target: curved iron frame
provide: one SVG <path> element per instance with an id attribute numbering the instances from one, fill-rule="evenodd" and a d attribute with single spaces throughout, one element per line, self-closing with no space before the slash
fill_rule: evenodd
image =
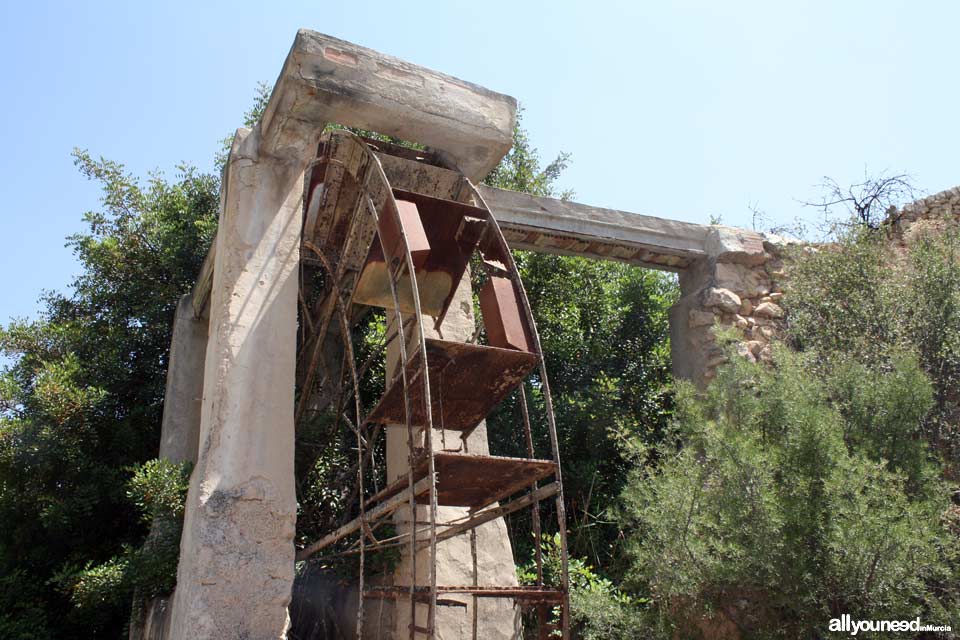
<path id="1" fill-rule="evenodd" d="M 365 595 L 364 575 L 368 536 L 375 542 L 368 547 L 381 549 L 406 543 L 411 563 L 410 585 L 407 590 L 410 606 L 410 638 L 421 632 L 432 640 L 435 636 L 438 590 L 436 567 L 438 502 L 428 358 L 415 266 L 391 186 L 377 157 L 364 140 L 347 131 L 337 130 L 325 134 L 326 140 L 351 144 L 364 158 L 357 165 L 364 176 L 354 176 L 360 189 L 351 224 L 351 234 L 363 208 L 375 228 L 379 223 L 378 207 L 373 194 L 378 191 L 383 195 L 382 204 L 399 222 L 401 257 L 391 256 L 381 234 L 377 234 L 385 258 L 397 328 L 393 338 L 387 335 L 382 350 L 397 337 L 400 354 L 399 374 L 403 387 L 408 450 L 407 501 L 411 515 L 409 531 L 388 540 L 376 541 L 371 528 L 395 509 L 374 514 L 368 513 L 365 501 L 364 472 L 380 432 L 379 425 L 365 442 L 364 433 L 372 422 L 362 416 L 359 381 L 350 329 L 350 310 L 352 306 L 352 286 L 356 284 L 356 272 L 351 286 L 343 287 L 343 275 L 322 250 L 306 238 L 302 246 L 318 261 L 329 276 L 344 345 L 345 361 L 349 366 L 355 413 L 355 433 L 357 444 L 357 484 L 353 493 L 359 500 L 359 516 L 333 533 L 299 551 L 296 560 L 304 560 L 333 542 L 359 531 L 357 544 L 346 552 L 358 554 L 360 564 L 357 637 L 362 639 Z M 532 507 L 538 587 L 544 589 L 543 578 L 539 502 L 543 496 L 555 494 L 561 553 L 561 629 L 564 640 L 569 638 L 569 583 L 565 518 L 558 438 L 547 371 L 533 314 L 515 262 L 497 223 L 476 187 L 465 177 L 461 176 L 468 197 L 488 213 L 483 236 L 492 234 L 506 262 L 506 272 L 519 292 L 537 360 L 555 471 L 555 485 L 541 489 L 534 485 L 525 506 Z M 417 496 L 422 492 L 423 480 L 416 482 L 414 471 L 416 432 L 413 423 L 413 396 L 415 385 L 420 385 L 423 408 L 423 444 L 428 467 L 429 521 L 427 529 L 417 529 Z M 306 387 L 312 386 L 324 335 L 329 325 L 332 309 L 313 336 L 317 340 L 306 377 Z M 429 546 L 429 589 L 417 586 L 417 550 L 424 542 Z M 531 423 L 524 385 L 519 383 L 519 396 L 528 455 L 534 457 Z M 401 308 L 399 289 L 407 274 L 414 309 L 407 319 Z M 424 594 L 428 608 L 426 628 L 416 626 L 416 604 L 424 604 Z M 472 533 L 471 546 L 476 563 L 475 525 L 469 519 L 456 526 Z M 299 421 L 308 400 L 309 389 L 305 387 L 296 413 Z M 407 370 L 417 354 L 420 360 L 420 369 L 412 373 Z M 474 626 L 476 630 L 477 596 L 474 592 Z M 441 328 L 445 313 L 435 319 L 437 329 Z M 541 606 L 540 623 L 542 638 L 545 619 Z M 339 398 L 343 397 L 343 374 L 341 370 Z M 505 590 L 511 594 L 522 593 L 523 587 Z M 322 197 L 331 197 L 327 188 Z M 428 541 L 419 537 L 428 532 Z M 336 159 L 326 158 L 327 162 L 336 163 Z"/>

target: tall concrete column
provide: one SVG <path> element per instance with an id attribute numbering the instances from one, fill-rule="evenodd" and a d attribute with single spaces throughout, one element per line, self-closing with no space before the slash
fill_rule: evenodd
<path id="1" fill-rule="evenodd" d="M 487 585 L 508 586 L 518 584 L 512 549 L 505 522 L 500 518 L 475 528 L 475 549 L 477 564 L 475 575 L 471 536 L 469 532 L 439 543 L 437 547 L 437 584 L 442 585 Z M 521 637 L 520 610 L 509 600 L 477 598 L 476 608 L 472 596 L 443 596 L 462 601 L 467 607 L 439 606 L 436 612 L 436 637 L 440 640 L 513 640 Z M 469 270 L 461 280 L 443 325 L 443 339 L 465 342 L 471 338 L 475 330 Z M 387 473 L 389 482 L 406 475 L 408 468 L 408 445 L 406 429 L 400 426 L 387 429 Z M 403 598 L 397 602 L 394 614 L 394 639 L 405 640 L 409 637 L 410 613 L 409 604 Z M 486 426 L 483 421 L 465 442 L 465 453 L 489 454 Z M 394 585 L 410 585 L 413 564 L 405 545 L 394 574 Z M 427 585 L 430 559 L 429 547 L 416 554 L 417 583 Z M 438 524 L 466 516 L 467 509 L 456 507 L 438 507 Z M 400 532 L 409 531 L 410 511 L 407 507 L 396 511 L 395 520 Z M 395 371 L 399 361 L 399 352 L 395 340 L 387 354 L 388 378 Z M 458 450 L 463 445 L 459 432 L 445 431 L 446 449 Z M 421 529 L 429 520 L 429 506 L 418 506 L 417 520 Z M 417 626 L 427 626 L 427 605 L 418 605 Z M 440 337 L 433 329 L 433 320 L 425 316 L 423 320 L 426 337 Z M 433 431 L 433 446 L 436 451 L 444 447 L 439 428 Z M 376 619 L 375 601 L 369 601 L 373 615 L 367 617 Z"/>
<path id="2" fill-rule="evenodd" d="M 159 457 L 173 461 L 196 463 L 199 443 L 205 360 L 208 332 L 208 319 L 195 317 L 192 295 L 188 294 L 181 297 L 176 310 L 172 333 L 164 401 Z"/>
<path id="3" fill-rule="evenodd" d="M 209 341 L 205 357 L 198 462 L 192 476 L 186 509 L 177 584 L 172 613 L 171 638 L 262 639 L 285 637 L 289 622 L 287 610 L 293 577 L 296 504 L 294 485 L 294 379 L 297 317 L 296 310 L 301 220 L 300 211 L 303 163 L 294 157 L 286 160 L 266 154 L 259 142 L 259 131 L 240 130 L 235 138 L 225 174 L 210 304 Z"/>

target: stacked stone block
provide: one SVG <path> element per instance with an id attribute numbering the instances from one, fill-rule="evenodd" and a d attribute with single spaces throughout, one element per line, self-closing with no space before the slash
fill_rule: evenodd
<path id="1" fill-rule="evenodd" d="M 733 328 L 742 338 L 737 345 L 737 352 L 751 361 L 769 361 L 772 353 L 771 342 L 783 336 L 785 325 L 785 315 L 781 302 L 786 275 L 784 262 L 789 241 L 777 236 L 717 226 L 711 230 L 706 246 L 708 255 L 680 275 L 681 298 L 671 310 L 671 334 L 675 373 L 703 387 L 714 377 L 718 366 L 725 361 L 725 353 L 716 336 L 725 328 Z"/>

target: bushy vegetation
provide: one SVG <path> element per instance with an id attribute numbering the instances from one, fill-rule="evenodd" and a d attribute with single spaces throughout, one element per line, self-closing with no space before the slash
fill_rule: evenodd
<path id="1" fill-rule="evenodd" d="M 637 637 L 637 620 L 642 615 L 648 602 L 646 598 L 632 596 L 619 588 L 609 579 L 599 574 L 596 568 L 579 558 L 571 556 L 568 565 L 571 611 L 571 628 L 578 638 L 585 640 L 630 640 Z M 543 534 L 541 544 L 543 563 L 543 584 L 556 587 L 561 584 L 561 559 L 559 534 Z M 534 585 L 538 583 L 535 552 L 531 552 L 529 561 L 517 569 L 521 584 Z M 555 608 L 552 612 L 552 623 L 558 624 L 560 612 Z"/>
<path id="2" fill-rule="evenodd" d="M 657 442 L 668 424 L 671 409 L 670 388 L 669 326 L 666 312 L 678 294 L 674 278 L 623 264 L 541 254 L 520 254 L 519 266 L 535 315 L 549 374 L 561 452 L 577 452 L 562 456 L 564 487 L 570 524 L 570 552 L 614 572 L 620 571 L 616 540 L 620 531 L 611 511 L 636 460 L 636 445 Z M 487 420 L 492 450 L 503 455 L 526 456 L 518 400 L 510 398 Z M 542 456 L 550 452 L 546 424 L 534 424 L 535 445 Z M 531 414 L 535 419 L 545 415 L 540 387 L 530 387 Z M 514 521 L 514 537 L 522 544 L 530 538 L 521 516 Z M 551 521 L 553 514 L 547 511 L 543 520 Z"/>
<path id="3" fill-rule="evenodd" d="M 139 611 L 142 604 L 155 596 L 170 594 L 175 586 L 184 508 L 189 481 L 190 464 L 155 458 L 136 468 L 128 484 L 127 497 L 139 510 L 142 522 L 148 527 L 149 533 L 143 544 L 138 546 L 124 545 L 121 553 L 98 565 L 88 563 L 82 568 L 75 568 L 67 564 L 54 579 L 67 594 L 76 610 L 89 612 L 92 618 L 114 609 L 124 609 L 130 600 Z"/>
<path id="4" fill-rule="evenodd" d="M 192 284 L 216 228 L 218 180 L 183 166 L 172 180 L 155 173 L 145 182 L 133 178 L 118 164 L 77 150 L 75 157 L 80 172 L 102 186 L 102 210 L 85 214 L 88 230 L 67 240 L 80 262 L 80 272 L 69 292 L 45 294 L 39 319 L 14 321 L 0 331 L 0 349 L 11 362 L 0 375 L 0 575 L 4 576 L 0 601 L 15 600 L 19 608 L 5 608 L 1 616 L 33 615 L 33 637 L 69 638 L 116 637 L 126 621 L 130 601 L 111 595 L 109 607 L 75 607 L 75 600 L 98 584 L 112 584 L 118 574 L 118 564 L 101 564 L 141 544 L 149 528 L 126 493 L 132 469 L 157 455 L 171 323 L 177 300 Z M 101 568 L 90 574 L 82 590 L 64 590 L 57 578 L 94 564 Z"/>
<path id="5" fill-rule="evenodd" d="M 960 623 L 960 563 L 956 505 L 951 500 L 956 481 L 957 380 L 960 284 L 960 243 L 956 234 L 919 235 L 897 249 L 883 231 L 851 225 L 834 244 L 796 253 L 784 302 L 790 312 L 789 345 L 778 346 L 772 366 L 754 365 L 734 356 L 705 392 L 680 384 L 673 429 L 644 465 L 636 468 L 623 496 L 624 546 L 632 564 L 626 580 L 633 589 L 651 596 L 655 605 L 637 621 L 663 637 L 824 637 L 830 619 L 846 612 L 856 618 L 914 619 L 956 626 Z"/>
<path id="6" fill-rule="evenodd" d="M 819 363 L 828 369 L 833 361 L 842 367 L 845 360 L 880 365 L 904 350 L 914 354 L 932 384 L 934 404 L 922 421 L 921 432 L 945 463 L 948 476 L 960 481 L 960 230 L 917 234 L 902 247 L 892 244 L 886 234 L 866 228 L 852 228 L 836 244 L 824 246 L 797 261 L 785 301 L 791 323 L 791 334 L 795 348 L 817 350 Z"/>
<path id="7" fill-rule="evenodd" d="M 833 372 L 817 370 L 814 353 L 796 354 L 780 346 L 771 368 L 733 357 L 704 395 L 683 385 L 674 429 L 654 470 L 638 470 L 624 495 L 624 512 L 632 531 L 626 547 L 634 565 L 630 580 L 655 598 L 658 612 L 653 625 L 665 635 L 695 635 L 699 628 L 733 626 L 749 637 L 814 637 L 825 632 L 829 619 L 847 613 L 860 618 L 955 620 L 960 608 L 957 538 L 940 521 L 951 505 L 923 440 L 913 437 L 932 404 L 932 387 L 913 356 L 894 356 L 889 367 L 868 370 L 861 365 Z"/>

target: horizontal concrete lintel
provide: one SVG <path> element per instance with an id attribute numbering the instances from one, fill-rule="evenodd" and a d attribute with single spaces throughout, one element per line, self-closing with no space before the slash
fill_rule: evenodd
<path id="1" fill-rule="evenodd" d="M 264 114 L 261 126 L 261 149 L 266 153 L 281 156 L 299 156 L 306 136 L 314 145 L 325 123 L 336 123 L 390 135 L 429 146 L 473 180 L 482 179 L 511 147 L 517 104 L 514 98 L 456 78 L 314 31 L 300 30 L 288 55 Z"/>
<path id="2" fill-rule="evenodd" d="M 539 243 L 526 242 L 514 239 L 506 238 L 510 248 L 516 250 L 555 255 L 621 262 L 634 266 L 657 270 L 677 273 L 685 271 L 691 264 L 693 260 L 685 258 L 681 259 L 675 264 L 666 264 L 655 259 L 645 259 L 634 256 L 622 256 L 575 249 L 571 250 Z M 536 231 L 533 229 L 522 230 L 518 226 L 515 231 Z M 626 244 L 619 244 L 620 247 L 629 248 Z M 563 234 L 554 234 L 554 236 L 563 237 Z M 579 237 L 576 239 L 586 241 L 586 239 Z M 572 239 L 574 236 L 565 236 Z M 635 247 L 642 249 L 646 247 Z"/>
<path id="3" fill-rule="evenodd" d="M 592 253 L 588 250 L 572 250 L 526 243 L 507 238 L 511 247 L 517 249 L 601 259 L 613 259 L 659 270 L 682 271 L 693 261 L 706 257 L 721 257 L 731 251 L 729 238 L 721 243 L 717 238 L 754 237 L 762 242 L 762 235 L 747 230 L 696 224 L 586 205 L 578 203 L 505 190 L 480 185 L 479 190 L 505 234 L 534 232 L 588 243 L 595 242 L 643 251 L 650 259 L 624 258 L 615 255 Z M 212 279 L 212 259 L 216 245 L 215 241 L 192 293 L 198 317 L 205 308 Z M 447 173 L 444 169 L 418 165 L 430 171 Z M 408 184 L 397 184 L 401 188 L 408 188 Z"/>
<path id="4" fill-rule="evenodd" d="M 612 243 L 645 250 L 653 254 L 669 255 L 694 260 L 706 256 L 706 242 L 713 227 L 591 206 L 552 198 L 535 196 L 481 185 L 480 192 L 503 230 L 544 232 L 553 236 L 567 236 L 572 239 Z M 518 246 L 514 242 L 511 246 L 537 251 L 537 247 Z"/>

